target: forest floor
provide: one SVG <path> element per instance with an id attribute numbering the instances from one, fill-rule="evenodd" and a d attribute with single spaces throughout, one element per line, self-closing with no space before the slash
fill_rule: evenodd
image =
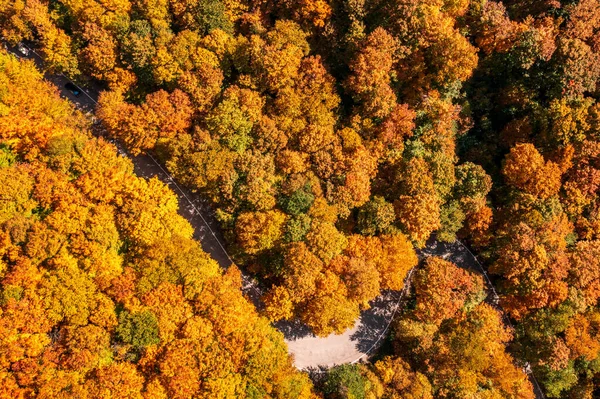
<path id="1" fill-rule="evenodd" d="M 294 357 L 294 365 L 300 369 L 315 369 L 364 360 L 376 352 L 385 340 L 395 314 L 402 306 L 403 294 L 409 290 L 413 269 L 407 278 L 403 291 L 387 291 L 371 302 L 371 307 L 362 312 L 354 327 L 339 335 L 332 335 L 325 337 L 317 337 L 304 325 L 297 321 L 281 322 L 274 324 L 284 335 L 289 351 Z M 194 238 L 200 242 L 203 249 L 225 269 L 234 263 L 225 248 L 219 225 L 212 208 L 207 200 L 177 184 L 164 168 L 150 155 L 130 156 L 121 144 L 108 139 L 116 146 L 120 154 L 131 158 L 136 175 L 148 178 L 156 177 L 171 188 L 177 196 L 179 203 L 179 213 L 194 227 Z M 459 241 L 449 244 L 430 239 L 425 248 L 419 251 L 420 263 L 429 256 L 437 256 L 453 262 L 459 266 L 480 273 L 484 272 L 475 256 Z M 81 87 L 82 93 L 77 97 L 64 86 L 72 80 L 61 74 L 53 74 L 46 73 L 45 78 L 57 86 L 61 96 L 69 100 L 80 110 L 95 120 L 94 113 L 100 89 L 92 85 Z M 253 302 L 259 310 L 262 306 L 260 299 L 262 291 L 258 283 L 247 274 L 242 272 L 243 285 L 242 289 L 247 298 Z M 25 47 L 27 55 L 15 47 L 8 47 L 8 51 L 20 58 L 32 60 L 40 70 L 44 70 L 44 60 L 34 51 Z M 497 307 L 497 296 L 492 286 L 488 284 L 488 301 Z M 538 385 L 534 383 L 537 398 L 543 398 Z M 97 125 L 94 134 L 104 136 L 102 129 Z"/>

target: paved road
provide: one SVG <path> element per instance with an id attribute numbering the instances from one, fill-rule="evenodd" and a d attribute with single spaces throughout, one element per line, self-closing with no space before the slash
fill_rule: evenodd
<path id="1" fill-rule="evenodd" d="M 284 335 L 289 351 L 294 357 L 294 364 L 300 369 L 315 369 L 322 366 L 329 367 L 339 364 L 352 363 L 365 360 L 377 350 L 386 337 L 395 314 L 401 306 L 404 293 L 409 289 L 413 270 L 410 271 L 403 291 L 387 291 L 371 302 L 371 308 L 363 312 L 353 328 L 340 335 L 331 335 L 327 337 L 315 337 L 307 327 L 298 322 L 280 322 L 275 325 Z M 225 269 L 234 263 L 225 248 L 219 225 L 209 202 L 178 184 L 151 155 L 132 156 L 117 142 L 110 140 L 117 148 L 120 154 L 131 158 L 136 175 L 147 178 L 156 177 L 169 186 L 176 193 L 179 203 L 179 213 L 194 227 L 194 238 L 200 242 L 204 251 L 208 253 Z M 474 255 L 461 242 L 449 243 L 441 243 L 431 239 L 427 246 L 418 254 L 421 260 L 430 256 L 439 256 L 455 263 L 459 266 L 485 275 L 488 291 L 488 302 L 498 307 L 497 295 L 483 268 Z M 95 119 L 93 113 L 96 106 L 100 88 L 96 86 L 81 88 L 82 92 L 78 97 L 64 87 L 68 82 L 73 83 L 65 75 L 45 73 L 45 78 L 56 85 L 62 97 L 68 99 L 80 110 Z M 261 289 L 249 275 L 243 273 L 243 293 L 260 309 L 262 305 L 260 301 Z M 32 50 L 24 54 L 16 48 L 7 48 L 10 52 L 19 57 L 33 60 L 40 70 L 44 69 L 43 59 Z M 528 372 L 534 386 L 537 399 L 545 399 L 532 373 Z M 95 134 L 104 136 L 102 129 L 96 125 Z"/>

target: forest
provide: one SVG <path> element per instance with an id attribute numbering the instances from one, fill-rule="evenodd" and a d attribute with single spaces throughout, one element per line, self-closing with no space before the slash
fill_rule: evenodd
<path id="1" fill-rule="evenodd" d="M 152 154 L 180 184 L 211 202 L 235 265 L 223 271 L 192 237 L 194 229 L 178 213 L 177 197 L 164 183 L 135 176 L 131 162 L 106 140 L 92 136 L 92 120 L 64 100 L 33 64 L 0 51 L 0 398 L 138 398 L 535 399 L 533 374 L 546 398 L 591 399 L 600 397 L 600 102 L 600 0 L 93 0 L 0 0 L 0 36 L 5 44 L 31 43 L 43 56 L 50 73 L 62 73 L 79 83 L 103 87 L 94 114 L 107 135 L 125 145 L 129 154 Z M 366 363 L 341 365 L 318 377 L 294 368 L 282 335 L 272 324 L 281 320 L 299 320 L 318 336 L 344 333 L 382 292 L 402 290 L 412 269 L 411 290 L 380 353 Z M 479 256 L 500 296 L 498 305 L 487 302 L 484 277 L 437 256 L 420 262 L 416 254 L 432 239 L 447 243 L 460 239 Z M 257 309 L 241 294 L 241 268 L 265 287 L 264 309 Z"/>

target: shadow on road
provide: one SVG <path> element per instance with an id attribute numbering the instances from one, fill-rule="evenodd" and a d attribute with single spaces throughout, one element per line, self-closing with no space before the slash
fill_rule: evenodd
<path id="1" fill-rule="evenodd" d="M 426 247 L 419 251 L 419 257 L 423 259 L 429 257 L 439 257 L 452 262 L 458 266 L 477 274 L 481 274 L 481 270 L 479 268 L 476 260 L 462 244 L 458 240 L 454 242 L 450 243 L 438 241 L 434 238 L 431 238 L 427 243 Z"/>
<path id="2" fill-rule="evenodd" d="M 356 332 L 351 335 L 351 339 L 356 342 L 356 346 L 359 351 L 363 353 L 368 354 L 381 344 L 385 338 L 388 326 L 396 311 L 399 307 L 398 302 L 400 298 L 400 291 L 385 291 L 378 297 L 370 302 L 371 307 L 361 313 L 359 327 Z"/>
<path id="3" fill-rule="evenodd" d="M 293 341 L 307 337 L 315 337 L 310 328 L 299 320 L 295 319 L 296 320 L 282 320 L 275 323 L 274 324 L 275 327 L 284 334 L 285 339 L 289 341 Z"/>

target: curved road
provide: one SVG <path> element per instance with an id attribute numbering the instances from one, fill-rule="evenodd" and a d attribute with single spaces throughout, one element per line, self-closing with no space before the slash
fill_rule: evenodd
<path id="1" fill-rule="evenodd" d="M 371 302 L 371 308 L 362 312 L 354 327 L 340 335 L 331 335 L 327 337 L 315 337 L 306 326 L 298 322 L 280 322 L 275 325 L 284 335 L 289 351 L 294 357 L 294 363 L 297 368 L 317 370 L 321 367 L 330 367 L 338 364 L 353 363 L 364 360 L 374 353 L 384 340 L 396 312 L 401 306 L 404 293 L 409 290 L 413 269 L 408 274 L 403 291 L 387 291 Z M 229 267 L 233 262 L 226 250 L 217 220 L 209 203 L 187 189 L 178 185 L 163 167 L 150 155 L 131 156 L 119 143 L 110 140 L 122 156 L 127 156 L 131 159 L 136 175 L 147 178 L 156 177 L 169 186 L 177 195 L 179 202 L 179 212 L 194 227 L 194 238 L 200 242 L 204 251 L 208 253 L 224 268 Z M 452 243 L 442 243 L 431 239 L 427 245 L 419 254 L 421 260 L 430 256 L 438 256 L 451 261 L 461 267 L 483 274 L 486 279 L 488 290 L 488 302 L 498 308 L 498 297 L 484 269 L 475 256 L 459 241 Z M 93 115 L 99 92 L 98 88 L 86 88 L 77 96 L 64 87 L 68 83 L 74 83 L 63 74 L 46 74 L 45 78 L 56 85 L 62 97 L 68 99 L 79 109 L 95 120 Z M 260 301 L 261 291 L 258 285 L 249 275 L 243 273 L 243 292 L 259 309 L 262 305 Z M 30 59 L 43 71 L 44 61 L 35 51 L 25 47 L 21 49 L 7 46 L 8 51 L 20 58 Z M 528 366 L 525 370 L 531 378 L 538 399 L 543 399 L 544 396 Z M 104 136 L 103 132 L 99 125 L 95 123 L 94 134 Z"/>

